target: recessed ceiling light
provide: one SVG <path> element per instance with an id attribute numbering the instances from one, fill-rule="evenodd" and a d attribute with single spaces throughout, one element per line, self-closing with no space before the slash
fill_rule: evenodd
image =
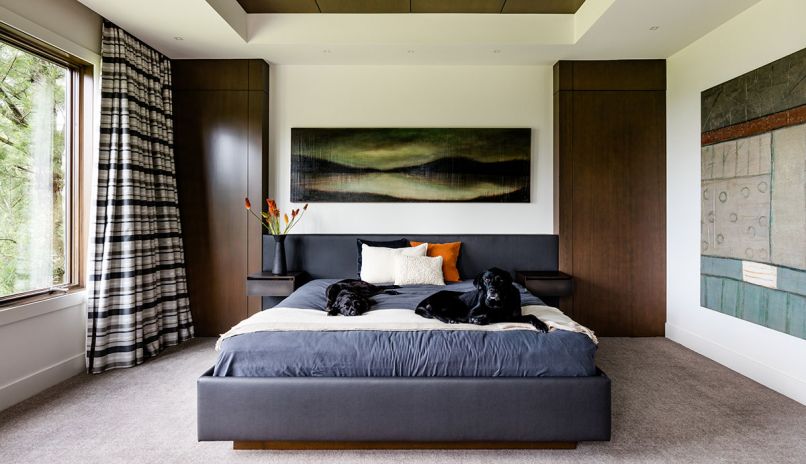
<path id="1" fill-rule="evenodd" d="M 414 54 L 415 52 L 415 50 L 411 49 L 407 50 L 407 53 L 410 54 Z"/>
<path id="2" fill-rule="evenodd" d="M 501 53 L 501 50 L 499 49 L 495 49 L 491 51 L 493 52 L 491 53 L 497 54 Z"/>
<path id="3" fill-rule="evenodd" d="M 332 53 L 332 50 L 328 49 L 323 49 L 322 52 L 327 54 Z"/>
<path id="4" fill-rule="evenodd" d="M 655 25 L 656 26 L 652 26 L 648 29 L 651 31 L 655 31 L 659 29 L 659 26 Z"/>
<path id="5" fill-rule="evenodd" d="M 184 38 L 180 36 L 176 36 L 175 35 L 174 40 L 180 41 L 184 40 Z"/>

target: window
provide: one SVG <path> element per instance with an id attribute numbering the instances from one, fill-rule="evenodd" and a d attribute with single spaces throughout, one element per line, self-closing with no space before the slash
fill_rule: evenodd
<path id="1" fill-rule="evenodd" d="M 0 303 L 66 288 L 78 282 L 74 231 L 78 223 L 74 201 L 77 180 L 77 123 L 79 67 L 21 38 L 3 31 L 0 35 Z"/>

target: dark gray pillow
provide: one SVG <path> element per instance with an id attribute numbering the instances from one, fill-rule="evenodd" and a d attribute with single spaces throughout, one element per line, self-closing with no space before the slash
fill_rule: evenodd
<path id="1" fill-rule="evenodd" d="M 395 249 L 409 247 L 410 243 L 408 239 L 402 238 L 401 239 L 388 241 L 374 241 L 359 239 L 357 239 L 357 275 L 360 276 L 362 265 L 362 245 L 365 244 L 372 247 L 376 247 L 395 248 Z"/>

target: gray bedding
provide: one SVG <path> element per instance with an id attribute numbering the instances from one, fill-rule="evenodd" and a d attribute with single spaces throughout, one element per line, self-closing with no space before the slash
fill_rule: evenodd
<path id="1" fill-rule="evenodd" d="M 332 377 L 493 377 L 588 376 L 595 375 L 594 357 L 597 346 L 584 334 L 559 330 L 547 334 L 529 330 L 489 331 L 436 330 L 430 331 L 353 331 L 317 332 L 303 331 L 278 331 L 241 334 L 224 340 L 214 370 L 213 376 L 258 377 L 296 377 L 309 376 Z M 396 309 L 414 309 L 424 298 L 440 290 L 467 291 L 473 289 L 471 281 L 442 286 L 408 286 L 398 289 L 399 295 L 378 295 L 373 310 Z M 322 279 L 309 282 L 280 303 L 278 307 L 306 308 L 324 310 L 326 287 L 339 279 Z M 540 300 L 520 286 L 522 305 L 543 304 Z"/>

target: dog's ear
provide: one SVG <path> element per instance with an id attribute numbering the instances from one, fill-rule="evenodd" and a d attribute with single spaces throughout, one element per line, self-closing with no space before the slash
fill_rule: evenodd
<path id="1" fill-rule="evenodd" d="M 509 272 L 503 271 L 502 276 L 508 284 L 512 284 L 513 282 L 513 280 L 511 275 Z"/>
<path id="2" fill-rule="evenodd" d="M 505 280 L 506 282 L 511 283 L 513 282 L 512 276 L 509 272 L 497 267 L 490 269 L 490 271 L 495 273 L 498 276 Z"/>

